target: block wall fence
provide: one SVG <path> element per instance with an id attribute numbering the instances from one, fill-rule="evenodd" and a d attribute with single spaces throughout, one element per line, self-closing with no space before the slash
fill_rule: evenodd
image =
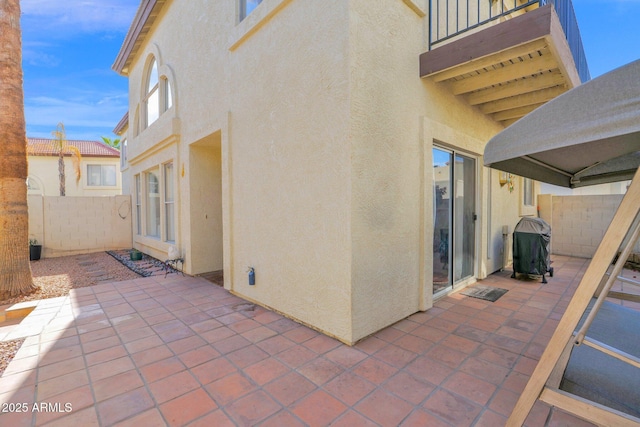
<path id="1" fill-rule="evenodd" d="M 560 196 L 546 194 L 538 196 L 538 204 L 541 217 L 550 224 L 552 232 L 551 249 L 552 254 L 589 258 L 593 256 L 607 229 L 623 197 L 621 194 L 609 195 Z M 635 247 L 633 253 L 640 254 L 640 242 Z"/>
<path id="2" fill-rule="evenodd" d="M 132 248 L 132 224 L 131 201 L 130 196 L 126 195 L 93 197 L 71 197 L 28 195 L 29 217 L 29 239 L 35 239 L 43 246 L 42 257 L 46 258 L 119 249 Z"/>

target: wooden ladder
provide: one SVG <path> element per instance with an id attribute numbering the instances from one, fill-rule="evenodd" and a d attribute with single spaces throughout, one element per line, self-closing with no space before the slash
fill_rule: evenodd
<path id="1" fill-rule="evenodd" d="M 640 419 L 581 397 L 560 390 L 559 386 L 574 345 L 587 345 L 634 366 L 640 369 L 640 359 L 586 337 L 586 331 L 612 286 L 618 277 L 640 233 L 640 223 L 637 219 L 640 212 L 640 167 L 636 172 L 631 184 L 607 230 L 567 308 L 507 422 L 507 427 L 522 426 L 537 399 L 596 424 L 608 426 L 640 426 Z M 578 325 L 590 302 L 595 296 L 597 299 L 590 313 L 580 329 L 576 332 Z M 612 261 L 628 235 L 630 235 L 611 273 L 607 273 Z M 637 296 L 617 293 L 609 295 L 618 298 L 637 300 Z"/>

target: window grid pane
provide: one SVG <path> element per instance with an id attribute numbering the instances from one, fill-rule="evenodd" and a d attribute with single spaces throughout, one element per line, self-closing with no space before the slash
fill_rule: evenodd
<path id="1" fill-rule="evenodd" d="M 167 241 L 175 241 L 175 229 L 174 206 L 174 172 L 173 163 L 164 164 L 164 173 L 165 217 L 165 231 L 166 235 L 165 237 Z"/>
<path id="2" fill-rule="evenodd" d="M 160 238 L 160 198 L 159 187 L 158 170 L 153 170 L 146 173 L 146 183 L 147 187 L 146 200 L 146 236 L 153 237 Z"/>
<path id="3" fill-rule="evenodd" d="M 136 197 L 136 226 L 137 224 L 136 230 L 138 235 L 142 235 L 141 216 L 141 182 L 140 175 L 135 175 Z"/>

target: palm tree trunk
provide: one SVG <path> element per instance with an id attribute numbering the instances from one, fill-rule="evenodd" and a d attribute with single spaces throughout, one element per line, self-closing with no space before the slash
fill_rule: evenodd
<path id="1" fill-rule="evenodd" d="M 63 149 L 64 148 L 60 147 L 59 158 L 58 162 L 59 176 L 59 188 L 60 196 L 65 196 L 66 194 L 65 175 L 65 169 L 64 160 Z"/>
<path id="2" fill-rule="evenodd" d="M 3 153 L 0 157 L 0 300 L 13 296 L 28 293 L 38 288 L 33 284 L 29 259 L 28 238 L 28 213 L 26 180 L 28 173 L 26 147 L 26 134 L 24 112 L 22 58 L 20 24 L 20 9 L 19 0 L 0 0 L 0 33 L 2 37 L 0 48 L 0 139 Z"/>

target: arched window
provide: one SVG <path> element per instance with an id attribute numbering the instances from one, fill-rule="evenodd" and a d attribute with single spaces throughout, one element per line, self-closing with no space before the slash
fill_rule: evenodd
<path id="1" fill-rule="evenodd" d="M 160 103 L 159 82 L 157 64 L 155 57 L 150 64 L 147 82 L 147 89 L 144 101 L 146 112 L 146 127 L 147 127 L 157 120 L 160 114 Z"/>
<path id="2" fill-rule="evenodd" d="M 145 94 L 143 100 L 144 107 L 142 129 L 148 127 L 156 121 L 162 114 L 173 106 L 173 97 L 171 83 L 167 76 L 160 74 L 158 64 L 155 58 L 152 57 L 148 67 L 147 77 L 145 86 Z"/>

